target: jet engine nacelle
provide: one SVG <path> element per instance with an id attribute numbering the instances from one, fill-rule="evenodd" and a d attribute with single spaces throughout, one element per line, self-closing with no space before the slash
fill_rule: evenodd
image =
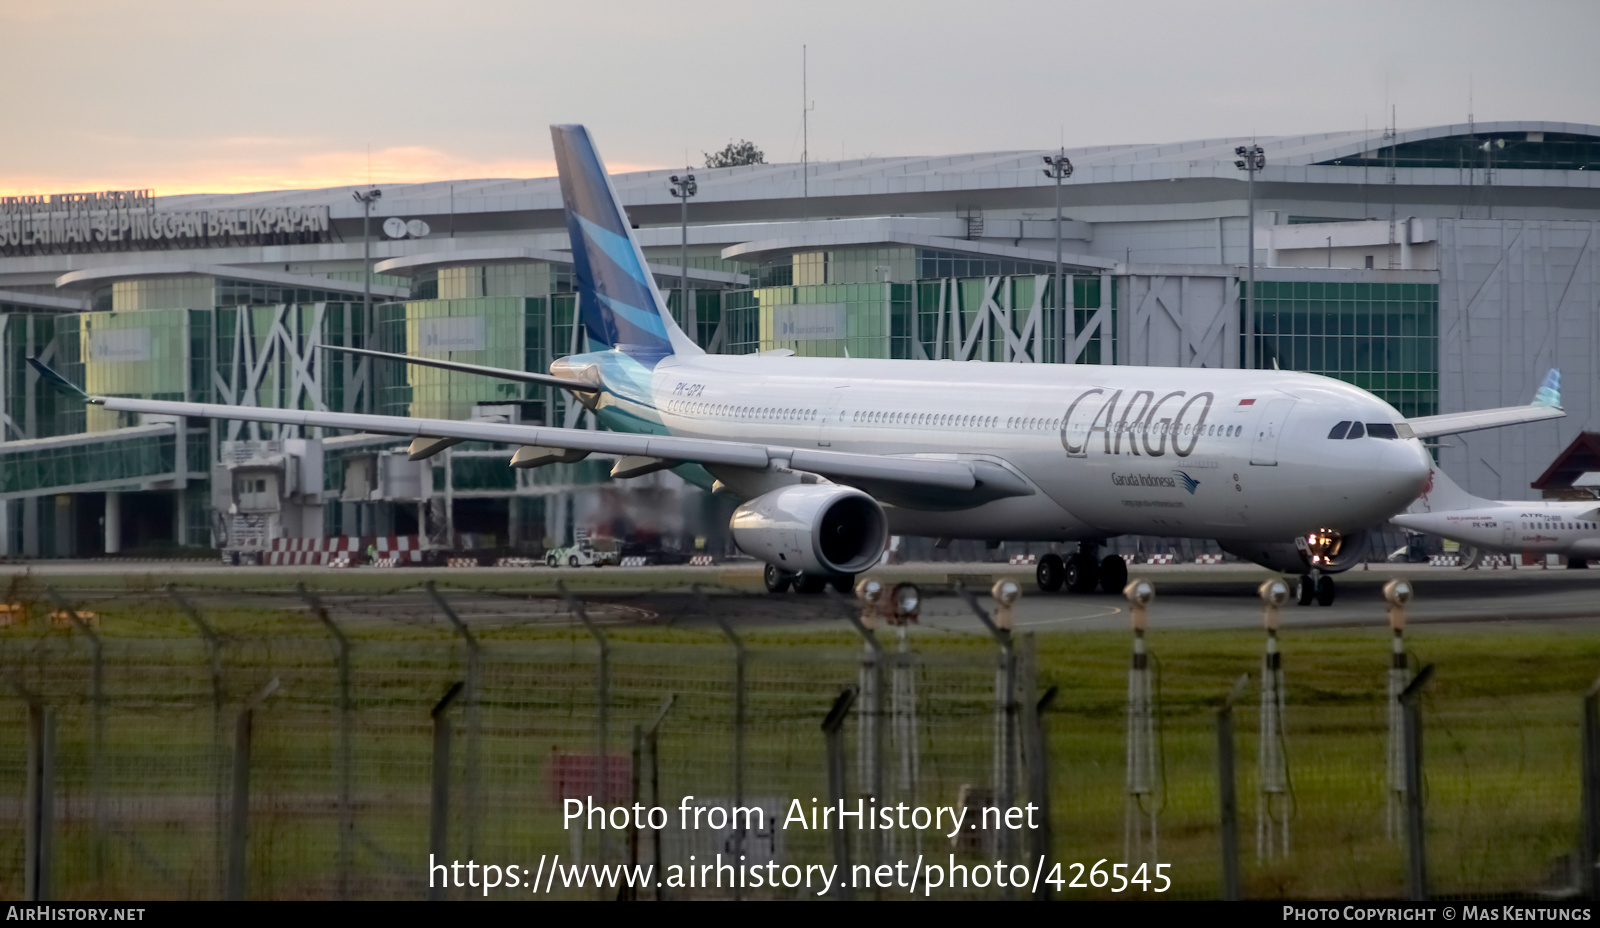
<path id="1" fill-rule="evenodd" d="M 801 484 L 779 488 L 748 501 L 735 510 L 729 523 L 736 545 L 747 554 L 788 571 L 818 574 L 855 574 L 878 562 L 888 538 L 887 519 L 880 505 L 870 495 L 850 487 L 831 484 Z"/>
<path id="2" fill-rule="evenodd" d="M 1218 541 L 1224 551 L 1275 571 L 1292 574 L 1306 574 L 1314 568 L 1328 574 L 1343 572 L 1359 563 L 1367 545 L 1367 533 L 1363 531 L 1348 535 L 1326 532 L 1318 532 L 1286 542 Z"/>

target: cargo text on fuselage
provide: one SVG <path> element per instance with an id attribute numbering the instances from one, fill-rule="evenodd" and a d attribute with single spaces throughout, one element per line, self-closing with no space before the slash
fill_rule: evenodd
<path id="1" fill-rule="evenodd" d="M 1125 389 L 1108 393 L 1104 388 L 1093 388 L 1081 393 L 1068 407 L 1061 429 L 1061 442 L 1069 457 L 1086 457 L 1093 446 L 1103 454 L 1160 457 L 1169 452 L 1181 458 L 1193 453 L 1206 428 L 1206 420 L 1213 406 L 1214 394 L 1208 391 L 1191 395 L 1181 390 L 1169 392 L 1159 398 L 1150 390 L 1136 390 L 1124 400 Z"/>

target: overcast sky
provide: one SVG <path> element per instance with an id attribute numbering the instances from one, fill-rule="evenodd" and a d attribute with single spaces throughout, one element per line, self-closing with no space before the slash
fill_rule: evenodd
<path id="1" fill-rule="evenodd" d="M 809 46 L 810 150 L 816 160 L 1179 140 L 1242 134 L 1277 135 L 1381 127 L 1389 100 L 1402 127 L 1466 121 L 1470 86 L 1477 120 L 1536 119 L 1600 124 L 1600 3 L 1593 0 L 1396 0 L 1177 2 L 1134 0 L 1079 2 L 808 0 L 801 2 L 563 2 L 280 0 L 269 2 L 0 0 L 6 66 L 0 100 L 0 194 L 152 187 L 159 193 L 276 189 L 367 182 L 382 182 L 553 174 L 548 123 L 587 122 L 613 170 L 680 165 L 737 138 L 751 139 L 774 161 L 798 160 L 801 148 L 801 46 Z"/>

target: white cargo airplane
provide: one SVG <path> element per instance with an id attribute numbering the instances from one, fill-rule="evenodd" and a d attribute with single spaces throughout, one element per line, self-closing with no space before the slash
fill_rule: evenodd
<path id="1" fill-rule="evenodd" d="M 1559 555 L 1573 559 L 1600 558 L 1600 500 L 1572 501 L 1494 501 L 1473 496 L 1453 482 L 1443 471 L 1435 468 L 1422 494 L 1406 512 L 1389 520 L 1394 524 L 1411 531 L 1438 535 L 1478 549 L 1496 552 L 1528 552 Z"/>
<path id="2" fill-rule="evenodd" d="M 1419 438 L 1562 416 L 1556 407 L 1520 407 L 1409 420 L 1363 389 L 1324 377 L 1291 372 L 792 357 L 785 349 L 741 356 L 708 355 L 679 330 L 668 312 L 588 132 L 582 126 L 553 126 L 552 132 L 589 352 L 561 358 L 544 374 L 346 348 L 336 350 L 570 390 L 608 431 L 88 396 L 42 365 L 35 366 L 58 386 L 109 409 L 150 414 L 221 418 L 412 436 L 412 458 L 424 458 L 459 440 L 519 445 L 510 463 L 519 468 L 614 454 L 616 479 L 674 467 L 687 479 L 743 499 L 730 523 L 738 547 L 765 562 L 767 589 L 815 592 L 877 564 L 890 533 L 1001 541 L 1077 541 L 1080 549 L 1068 559 L 1047 554 L 1038 565 L 1037 581 L 1044 590 L 1120 590 L 1128 573 L 1122 557 L 1096 558 L 1096 548 L 1110 537 L 1129 533 L 1217 539 L 1224 548 L 1272 569 L 1311 575 L 1304 596 L 1333 601 L 1332 573 L 1348 568 L 1360 554 L 1354 537 L 1403 510 L 1423 488 L 1431 461 Z"/>

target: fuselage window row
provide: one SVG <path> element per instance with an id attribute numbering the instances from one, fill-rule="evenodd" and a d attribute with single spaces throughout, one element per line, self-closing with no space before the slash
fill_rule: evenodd
<path id="1" fill-rule="evenodd" d="M 1164 422 L 1155 423 L 1147 422 L 1135 422 L 1133 423 L 1119 423 L 1109 429 L 1112 434 L 1177 435 L 1189 436 L 1194 435 L 1195 424 L 1185 424 L 1180 427 Z M 1227 438 L 1238 437 L 1243 434 L 1243 426 L 1235 425 L 1220 425 L 1201 426 L 1200 436 L 1205 437 L 1222 437 Z M 1084 423 L 1073 425 L 1073 431 L 1080 433 L 1091 431 L 1109 431 L 1107 429 Z"/>

